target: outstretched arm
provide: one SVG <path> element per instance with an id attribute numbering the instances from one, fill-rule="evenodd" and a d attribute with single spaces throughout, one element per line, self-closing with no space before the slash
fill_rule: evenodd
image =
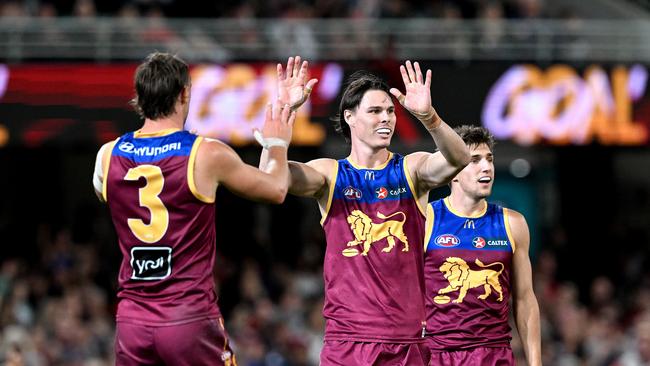
<path id="1" fill-rule="evenodd" d="M 289 106 L 281 106 L 277 100 L 275 106 L 267 106 L 266 117 L 263 132 L 264 137 L 271 141 L 268 151 L 268 161 L 264 170 L 260 170 L 243 162 L 233 149 L 217 140 L 207 139 L 200 145 L 195 164 L 195 177 L 199 191 L 207 197 L 213 196 L 218 184 L 222 184 L 232 192 L 248 199 L 273 203 L 282 203 L 288 190 L 289 182 L 289 175 L 287 157 L 287 151 L 295 118 L 295 112 L 290 111 Z"/>
<path id="2" fill-rule="evenodd" d="M 277 64 L 277 78 L 278 100 L 283 104 L 290 105 L 292 110 L 295 111 L 306 102 L 318 80 L 314 78 L 307 80 L 309 72 L 309 65 L 307 60 L 302 61 L 300 56 L 288 57 L 286 68 L 280 63 Z M 298 166 L 302 163 L 290 162 L 293 167 L 292 171 L 298 172 L 301 176 L 307 180 L 305 185 L 312 186 L 311 182 L 321 179 L 318 176 L 312 175 L 307 166 L 303 167 Z M 259 166 L 260 170 L 265 170 L 268 163 L 268 149 L 263 149 L 261 154 Z M 304 190 L 301 187 L 300 191 Z"/>
<path id="3" fill-rule="evenodd" d="M 419 191 L 419 195 L 423 195 L 433 188 L 447 183 L 461 170 L 469 163 L 470 157 L 469 150 L 463 141 L 440 117 L 431 104 L 431 70 L 427 70 L 426 75 L 423 77 L 418 61 L 412 65 L 410 61 L 406 61 L 405 65 L 401 65 L 400 69 L 406 91 L 406 96 L 394 87 L 389 91 L 396 97 L 401 104 L 423 124 L 433 139 L 440 153 L 420 153 L 412 154 L 409 158 L 409 163 Z"/>
<path id="4" fill-rule="evenodd" d="M 529 256 L 529 247 L 530 239 L 528 226 L 524 217 L 520 213 L 508 209 L 509 223 L 515 244 L 515 251 L 513 257 L 513 273 L 514 281 L 513 292 L 515 319 L 518 332 L 520 336 L 529 366 L 541 366 L 541 348 L 540 317 L 538 303 L 535 295 L 533 291 L 532 272 Z"/>
<path id="5" fill-rule="evenodd" d="M 281 104 L 291 106 L 291 110 L 295 111 L 306 102 L 318 80 L 314 78 L 307 81 L 308 73 L 308 61 L 301 61 L 300 55 L 294 57 L 289 57 L 287 63 L 285 70 L 280 62 L 277 65 L 277 78 L 278 100 Z M 268 162 L 268 151 L 264 148 L 260 158 L 259 168 L 264 171 Z"/>
<path id="6" fill-rule="evenodd" d="M 324 198 L 329 187 L 329 179 L 336 163 L 333 159 L 324 158 L 313 160 L 307 163 L 303 163 L 291 161 L 289 162 L 290 180 L 289 193 L 294 195 L 319 199 Z"/>

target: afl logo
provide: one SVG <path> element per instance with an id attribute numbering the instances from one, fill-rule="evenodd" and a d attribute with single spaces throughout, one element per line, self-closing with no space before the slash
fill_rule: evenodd
<path id="1" fill-rule="evenodd" d="M 443 247 L 452 247 L 456 246 L 460 244 L 460 239 L 454 235 L 450 234 L 444 234 L 437 237 L 436 237 L 435 241 L 436 245 Z"/>
<path id="2" fill-rule="evenodd" d="M 378 199 L 385 199 L 388 195 L 388 190 L 384 187 L 380 187 L 375 190 L 376 195 Z"/>
<path id="3" fill-rule="evenodd" d="M 485 239 L 481 237 L 475 237 L 472 241 L 472 243 L 475 248 L 480 248 L 478 249 L 485 247 L 486 243 Z"/>
<path id="4" fill-rule="evenodd" d="M 133 144 L 129 142 L 123 142 L 118 146 L 119 150 L 120 150 L 126 153 L 130 153 L 133 152 L 134 148 L 134 144 Z"/>
<path id="5" fill-rule="evenodd" d="M 362 195 L 361 191 L 353 187 L 349 186 L 343 190 L 343 193 L 346 199 L 351 200 L 359 200 L 362 196 Z"/>

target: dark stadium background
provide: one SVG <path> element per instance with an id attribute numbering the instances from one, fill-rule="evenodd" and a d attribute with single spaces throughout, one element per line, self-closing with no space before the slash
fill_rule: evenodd
<path id="1" fill-rule="evenodd" d="M 531 252 L 536 293 L 542 310 L 542 333 L 545 365 L 635 365 L 650 359 L 650 138 L 650 94 L 641 73 L 637 96 L 626 95 L 613 79 L 617 71 L 625 81 L 650 67 L 650 49 L 644 35 L 650 14 L 642 1 L 602 0 L 593 5 L 596 15 L 576 1 L 487 1 L 409 2 L 381 1 L 379 12 L 363 15 L 383 21 L 364 27 L 381 35 L 377 48 L 353 52 L 364 45 L 364 32 L 345 49 L 334 32 L 313 36 L 328 47 L 313 54 L 311 67 L 320 79 L 326 70 L 341 72 L 327 84 L 333 90 L 316 90 L 303 117 L 313 129 L 297 137 L 289 157 L 300 162 L 323 156 L 345 158 L 349 148 L 335 132 L 329 119 L 336 114 L 341 83 L 354 71 L 362 68 L 383 75 L 391 86 L 402 88 L 398 67 L 408 57 L 433 70 L 432 103 L 449 125 L 484 124 L 484 109 L 491 90 L 502 77 L 517 67 L 535 68 L 546 79 L 517 91 L 549 90 L 551 69 L 567 66 L 572 76 L 553 80 L 587 81 L 594 69 L 602 71 L 616 108 L 629 108 L 627 121 L 620 122 L 626 111 L 605 118 L 600 131 L 613 131 L 608 141 L 596 138 L 575 144 L 563 139 L 536 138 L 523 144 L 521 139 L 500 138 L 496 150 L 496 181 L 492 199 L 525 214 L 531 228 Z M 116 274 L 120 260 L 114 232 L 106 208 L 95 199 L 91 182 L 95 154 L 101 144 L 141 125 L 127 103 L 132 96 L 132 74 L 140 59 L 156 49 L 177 52 L 192 64 L 194 87 L 199 74 L 215 68 L 249 76 L 238 68 L 253 72 L 253 78 L 229 89 L 272 99 L 272 80 L 265 72 L 301 49 L 288 53 L 278 44 L 251 41 L 251 46 L 231 49 L 227 55 L 205 56 L 203 46 L 178 47 L 192 39 L 192 21 L 210 37 L 212 21 L 233 21 L 242 39 L 267 32 L 267 26 L 307 17 L 314 31 L 329 20 L 354 28 L 359 16 L 353 2 L 223 2 L 216 6 L 165 1 L 108 2 L 83 0 L 75 2 L 11 1 L 0 3 L 0 279 L 0 361 L 18 344 L 26 365 L 102 365 L 111 363 Z M 217 279 L 221 306 L 241 365 L 315 365 L 322 335 L 322 259 L 325 245 L 315 202 L 290 196 L 282 206 L 268 206 L 245 201 L 220 188 L 217 195 Z M 131 40 L 129 53 L 77 37 L 94 26 L 84 21 L 99 16 L 114 27 L 109 36 L 133 35 L 118 27 L 124 19 L 136 20 L 132 30 L 162 24 L 148 41 Z M 434 149 L 423 127 L 398 108 L 398 128 L 391 150 L 401 153 Z M 245 161 L 256 166 L 260 149 L 245 136 L 230 140 Z M 490 47 L 481 22 L 487 19 L 504 23 Z M 405 21 L 424 27 L 428 18 L 433 25 L 432 34 L 396 31 Z M 577 97 L 569 93 L 551 106 L 554 118 L 571 107 Z M 215 112 L 206 123 L 215 128 L 229 118 Z M 606 106 L 600 98 L 590 111 L 590 124 Z M 501 116 L 513 112 L 516 93 L 505 97 L 509 101 Z M 545 20 L 521 40 L 522 26 Z M 624 124 L 636 126 L 636 133 L 616 135 Z M 431 199 L 443 197 L 448 191 L 444 188 L 432 192 Z M 523 352 L 515 335 L 512 346 L 520 358 Z M 541 4 L 541 10 L 534 10 L 526 2 Z M 248 105 L 228 105 L 234 111 Z M 407 45 L 413 37 L 421 43 Z"/>

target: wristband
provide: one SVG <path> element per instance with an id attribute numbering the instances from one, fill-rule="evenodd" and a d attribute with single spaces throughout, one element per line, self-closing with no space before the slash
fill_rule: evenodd
<path id="1" fill-rule="evenodd" d="M 424 124 L 426 129 L 430 131 L 437 129 L 441 124 L 441 120 L 432 106 L 427 113 L 411 112 L 418 120 Z M 434 121 L 434 117 L 438 117 L 435 119 Z"/>
<path id="2" fill-rule="evenodd" d="M 254 130 L 253 135 L 256 140 L 264 149 L 268 149 L 272 147 L 278 146 L 288 148 L 289 144 L 288 142 L 282 139 L 273 137 L 264 138 L 259 130 Z"/>
<path id="3" fill-rule="evenodd" d="M 437 118 L 437 123 L 434 122 L 432 126 L 427 126 L 428 122 L 432 122 L 434 121 L 429 121 L 435 117 L 436 117 L 437 113 L 431 105 L 430 108 L 427 112 L 423 113 L 413 111 L 404 105 L 405 98 L 405 94 L 400 94 L 397 98 L 399 103 L 408 111 L 420 121 L 424 124 L 426 129 L 430 131 L 434 130 L 440 126 L 441 122 L 440 118 Z"/>
<path id="4" fill-rule="evenodd" d="M 417 119 L 423 122 L 427 122 L 433 118 L 436 114 L 436 113 L 433 107 L 430 107 L 430 108 L 427 112 L 423 113 L 416 112 L 414 111 L 410 111 Z"/>

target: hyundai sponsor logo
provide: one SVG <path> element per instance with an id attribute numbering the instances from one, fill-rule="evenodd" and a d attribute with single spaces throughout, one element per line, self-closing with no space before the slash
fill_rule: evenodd
<path id="1" fill-rule="evenodd" d="M 133 154 L 137 156 L 154 156 L 166 153 L 166 152 L 176 150 L 181 150 L 181 143 L 179 142 L 171 143 L 163 145 L 164 146 L 148 147 L 148 146 L 136 148 L 133 143 L 125 141 L 119 144 L 118 149 L 123 152 L 129 154 Z"/>

